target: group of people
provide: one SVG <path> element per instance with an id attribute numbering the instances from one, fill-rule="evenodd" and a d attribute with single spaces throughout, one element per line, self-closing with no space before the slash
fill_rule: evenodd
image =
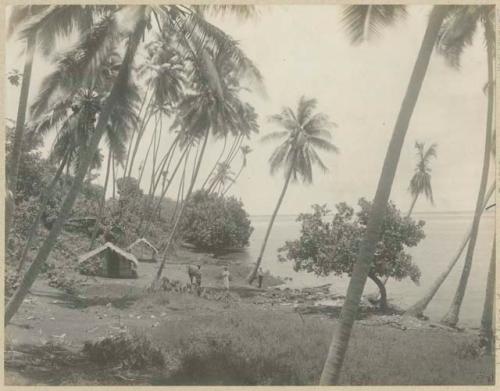
<path id="1" fill-rule="evenodd" d="M 192 286 L 196 286 L 199 294 L 200 294 L 201 285 L 202 277 L 201 269 L 201 265 L 194 266 L 189 264 L 188 269 L 188 275 Z M 230 273 L 227 266 L 224 266 L 222 273 L 222 278 L 225 289 L 229 290 Z M 258 283 L 258 287 L 262 288 L 263 281 L 264 275 L 262 268 L 259 268 L 257 273 Z"/>

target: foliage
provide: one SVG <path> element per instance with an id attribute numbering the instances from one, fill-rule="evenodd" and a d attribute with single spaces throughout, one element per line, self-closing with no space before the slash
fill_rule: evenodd
<path id="1" fill-rule="evenodd" d="M 431 144 L 426 150 L 425 143 L 416 141 L 415 146 L 417 153 L 417 158 L 418 160 L 414 175 L 411 179 L 409 189 L 412 196 L 417 197 L 423 193 L 432 204 L 434 202 L 431 181 L 430 159 L 437 156 L 436 148 L 437 144 Z"/>
<path id="2" fill-rule="evenodd" d="M 193 194 L 186 206 L 181 225 L 180 231 L 183 239 L 197 247 L 210 249 L 239 248 L 247 246 L 253 229 L 247 213 L 243 208 L 242 202 L 233 197 L 226 197 L 200 190 Z"/>
<path id="3" fill-rule="evenodd" d="M 146 338 L 134 335 L 122 334 L 108 337 L 93 343 L 88 341 L 84 343 L 83 353 L 88 357 L 89 361 L 104 366 L 108 366 L 112 364 L 119 364 L 125 369 L 131 369 L 135 370 L 142 369 L 150 369 L 151 367 L 162 368 L 165 362 L 162 352 Z"/>
<path id="4" fill-rule="evenodd" d="M 365 233 L 371 207 L 371 203 L 361 197 L 358 203 L 360 207 L 359 211 L 355 213 L 353 208 L 345 203 L 341 203 L 336 206 L 337 211 L 330 223 L 324 219 L 330 213 L 325 206 L 313 205 L 313 213 L 304 213 L 297 218 L 302 224 L 301 235 L 299 239 L 292 241 L 287 241 L 280 249 L 279 260 L 284 261 L 293 261 L 295 271 L 304 270 L 318 275 L 341 274 L 351 275 L 356 259 L 360 244 Z M 382 226 L 381 237 L 378 242 L 374 260 L 370 273 L 377 277 L 386 276 L 401 280 L 408 277 L 417 284 L 420 278 L 420 270 L 412 261 L 412 256 L 405 252 L 406 248 L 416 246 L 425 236 L 423 229 L 424 221 L 416 222 L 410 218 L 401 216 L 400 211 L 390 202 Z"/>

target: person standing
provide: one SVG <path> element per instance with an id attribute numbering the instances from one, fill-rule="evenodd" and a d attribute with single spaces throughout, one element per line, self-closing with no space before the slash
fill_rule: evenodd
<path id="1" fill-rule="evenodd" d="M 228 289 L 229 291 L 229 278 L 230 274 L 227 266 L 225 266 L 222 274 L 223 278 L 224 285 L 227 291 Z"/>
<path id="2" fill-rule="evenodd" d="M 260 266 L 257 273 L 258 279 L 258 288 L 261 289 L 262 287 L 263 280 L 264 276 L 264 273 L 261 267 Z"/>

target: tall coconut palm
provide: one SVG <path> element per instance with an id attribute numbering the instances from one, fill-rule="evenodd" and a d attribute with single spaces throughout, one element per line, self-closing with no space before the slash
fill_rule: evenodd
<path id="1" fill-rule="evenodd" d="M 432 300 L 439 289 L 459 260 L 471 237 L 472 229 L 472 225 L 466 234 L 457 251 L 454 255 L 444 271 L 439 275 L 424 296 L 414 304 L 407 309 L 404 314 L 406 316 L 421 317 L 429 304 Z M 487 205 L 488 200 L 493 194 L 495 190 L 495 183 L 493 183 L 487 192 L 481 211 L 484 211 Z"/>
<path id="2" fill-rule="evenodd" d="M 377 244 L 380 238 L 381 229 L 405 137 L 426 73 L 434 47 L 438 39 L 440 28 L 448 10 L 447 6 L 433 6 L 423 39 L 395 125 L 386 155 L 374 198 L 372 210 L 352 274 L 347 291 L 346 298 L 340 316 L 339 323 L 334 334 L 323 369 L 320 380 L 321 385 L 337 384 L 353 326 L 368 274 L 372 265 Z M 367 32 L 375 30 L 396 20 L 398 15 L 404 15 L 405 11 L 403 6 L 387 6 L 371 5 L 369 6 L 351 6 L 346 9 L 345 20 L 353 42 L 359 42 L 366 36 Z"/>
<path id="3" fill-rule="evenodd" d="M 216 172 L 213 176 L 211 183 L 206 192 L 213 192 L 217 194 L 223 191 L 228 184 L 234 182 L 234 174 L 231 170 L 229 165 L 226 163 L 219 163 Z"/>
<path id="4" fill-rule="evenodd" d="M 269 160 L 272 175 L 279 169 L 283 169 L 285 176 L 285 182 L 268 225 L 260 251 L 254 267 L 247 279 L 250 284 L 255 280 L 257 271 L 260 267 L 272 227 L 289 185 L 291 181 L 297 182 L 300 178 L 306 184 L 312 183 L 313 177 L 313 166 L 317 165 L 324 173 L 328 170 L 315 150 L 323 150 L 329 152 L 337 152 L 337 147 L 330 142 L 331 136 L 330 130 L 336 125 L 329 121 L 327 116 L 322 113 L 314 113 L 318 102 L 314 99 L 308 99 L 302 96 L 299 101 L 296 113 L 290 107 L 285 107 L 280 114 L 273 115 L 270 120 L 286 130 L 271 133 L 263 137 L 262 141 L 279 140 L 285 140 L 275 150 Z"/>
<path id="5" fill-rule="evenodd" d="M 17 181 L 24 135 L 32 70 L 37 43 L 44 55 L 52 52 L 56 36 L 63 34 L 68 34 L 76 29 L 85 30 L 92 22 L 92 13 L 87 12 L 85 7 L 78 5 L 64 6 L 30 5 L 28 6 L 13 6 L 7 31 L 9 37 L 17 32 L 17 37 L 26 40 L 25 62 L 18 107 L 14 141 L 9 167 L 8 184 L 14 199 L 17 189 Z M 10 226 L 10 214 L 7 214 L 6 227 Z M 92 11 L 96 12 L 103 9 L 101 7 L 93 7 Z M 5 233 L 8 234 L 8 228 Z"/>
<path id="6" fill-rule="evenodd" d="M 462 50 L 471 40 L 478 23 L 482 24 L 486 43 L 487 65 L 487 82 L 488 98 L 486 118 L 486 126 L 483 164 L 479 190 L 476 202 L 475 211 L 471 232 L 471 236 L 468 245 L 464 265 L 457 289 L 449 309 L 441 321 L 443 324 L 453 327 L 458 323 L 461 306 L 466 289 L 472 265 L 473 258 L 485 196 L 491 158 L 494 112 L 495 86 L 494 88 L 495 68 L 495 6 L 482 6 L 455 7 L 443 29 L 440 45 L 441 51 L 453 61 L 458 61 Z M 466 26 L 462 24 L 469 22 Z"/>
<path id="7" fill-rule="evenodd" d="M 494 349 L 494 309 L 495 287 L 496 254 L 496 237 L 494 237 L 487 280 L 485 297 L 481 321 L 480 332 L 480 338 L 487 354 L 491 354 Z"/>
<path id="8" fill-rule="evenodd" d="M 434 203 L 431 182 L 431 170 L 429 166 L 430 159 L 437 156 L 436 151 L 436 144 L 433 144 L 426 149 L 425 148 L 425 143 L 420 142 L 416 142 L 415 147 L 417 151 L 417 156 L 418 162 L 413 176 L 410 181 L 410 185 L 409 190 L 413 198 L 410 208 L 408 211 L 407 216 L 411 216 L 413 210 L 419 195 L 424 194 L 429 201 L 433 204 Z"/>

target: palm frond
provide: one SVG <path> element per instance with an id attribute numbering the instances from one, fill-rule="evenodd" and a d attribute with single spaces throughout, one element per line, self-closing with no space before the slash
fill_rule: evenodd
<path id="1" fill-rule="evenodd" d="M 346 29 L 352 44 L 358 44 L 371 38 L 379 34 L 381 29 L 385 27 L 393 24 L 407 15 L 406 7 L 403 5 L 350 5 L 345 7 L 342 21 Z"/>
<path id="2" fill-rule="evenodd" d="M 289 131 L 281 131 L 277 132 L 273 132 L 265 135 L 260 139 L 261 142 L 265 142 L 282 139 L 282 138 L 287 137 L 291 134 L 290 133 Z"/>
<path id="3" fill-rule="evenodd" d="M 82 86 L 86 84 L 94 84 L 97 73 L 95 71 L 103 62 L 109 54 L 118 38 L 116 20 L 114 15 L 108 15 L 93 27 L 82 39 L 74 49 L 71 49 L 65 53 L 57 60 L 56 69 L 43 80 L 41 89 L 31 108 L 33 117 L 37 117 L 42 114 L 58 95 L 62 96 L 74 93 Z"/>
<path id="4" fill-rule="evenodd" d="M 312 136 L 314 137 L 308 137 L 308 142 L 313 146 L 318 148 L 319 149 L 324 150 L 330 152 L 338 153 L 339 151 L 337 147 L 329 141 L 322 138 Z"/>
<path id="5" fill-rule="evenodd" d="M 466 47 L 472 45 L 473 39 L 481 13 L 481 6 L 468 6 L 459 5 L 451 7 L 449 12 L 442 24 L 436 44 L 437 52 L 443 55 L 449 65 L 455 68 L 459 68 L 461 56 Z"/>

